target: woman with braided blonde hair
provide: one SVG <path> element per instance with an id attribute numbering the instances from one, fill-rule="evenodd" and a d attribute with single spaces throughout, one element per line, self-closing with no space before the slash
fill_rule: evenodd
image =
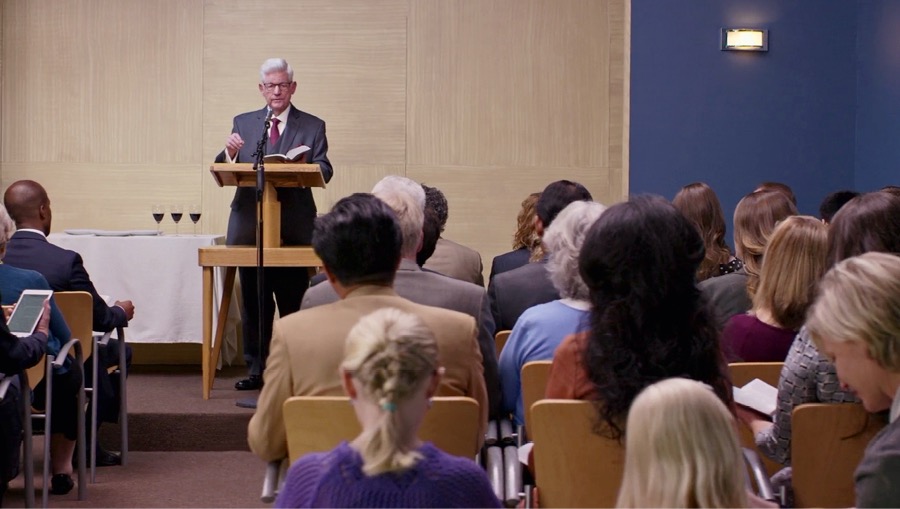
<path id="1" fill-rule="evenodd" d="M 290 468 L 276 507 L 500 507 L 483 469 L 471 460 L 452 456 L 417 438 L 417 433 L 439 384 L 443 371 L 438 362 L 438 347 L 432 332 L 417 316 L 392 308 L 384 308 L 364 317 L 348 333 L 341 371 L 345 391 L 350 398 L 363 432 L 350 443 L 344 442 L 330 452 L 311 454 L 301 458 Z"/>

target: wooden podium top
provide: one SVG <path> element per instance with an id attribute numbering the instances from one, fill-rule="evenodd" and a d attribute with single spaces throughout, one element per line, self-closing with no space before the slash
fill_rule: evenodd
<path id="1" fill-rule="evenodd" d="M 292 164 L 268 163 L 265 168 L 265 177 L 266 181 L 276 187 L 318 187 L 325 188 L 325 182 L 318 164 Z M 219 187 L 229 186 L 252 187 L 256 186 L 257 173 L 251 163 L 212 164 L 210 171 Z"/>

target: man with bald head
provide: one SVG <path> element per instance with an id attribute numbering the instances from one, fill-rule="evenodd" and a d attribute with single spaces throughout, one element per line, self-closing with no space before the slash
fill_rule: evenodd
<path id="1" fill-rule="evenodd" d="M 12 266 L 37 271 L 45 277 L 54 291 L 85 291 L 93 296 L 93 331 L 109 332 L 119 327 L 125 327 L 134 315 L 134 306 L 130 300 L 118 301 L 112 306 L 108 305 L 95 288 L 79 254 L 73 251 L 64 249 L 48 242 L 47 236 L 50 232 L 52 217 L 49 198 L 45 190 L 39 183 L 29 180 L 22 180 L 12 183 L 4 194 L 4 203 L 9 214 L 16 223 L 17 230 L 9 241 L 3 262 Z M 99 348 L 98 393 L 98 415 L 101 422 L 116 422 L 119 411 L 118 398 L 112 381 L 107 372 L 108 367 L 117 364 L 119 343 L 111 338 L 106 347 Z M 98 449 L 97 464 L 101 466 L 118 464 L 119 457 Z M 86 385 L 92 386 L 91 371 L 86 370 Z M 131 349 L 126 346 L 126 355 L 130 363 Z"/>

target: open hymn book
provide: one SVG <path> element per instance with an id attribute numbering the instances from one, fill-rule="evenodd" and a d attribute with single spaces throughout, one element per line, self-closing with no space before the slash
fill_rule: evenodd
<path id="1" fill-rule="evenodd" d="M 774 387 L 759 379 L 754 379 L 742 387 L 733 387 L 733 396 L 735 402 L 769 416 L 773 416 L 777 407 L 777 388 Z"/>
<path id="2" fill-rule="evenodd" d="M 303 145 L 301 145 L 290 150 L 285 154 L 268 154 L 264 156 L 264 163 L 301 163 L 305 162 L 306 152 L 310 151 L 310 147 Z"/>

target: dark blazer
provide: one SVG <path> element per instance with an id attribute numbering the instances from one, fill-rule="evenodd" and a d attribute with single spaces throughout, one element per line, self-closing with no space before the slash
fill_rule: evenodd
<path id="1" fill-rule="evenodd" d="M 311 148 L 305 160 L 310 163 L 318 163 L 326 182 L 330 181 L 334 171 L 327 156 L 328 146 L 325 123 L 319 118 L 299 110 L 291 105 L 287 123 L 282 135 L 274 147 L 268 144 L 267 153 L 284 153 L 302 144 Z M 311 190 L 307 188 L 278 188 L 277 192 L 281 207 L 282 238 L 285 245 L 310 245 L 313 223 L 317 212 Z M 226 243 L 230 245 L 256 245 L 256 196 L 254 187 L 237 187 L 232 203 L 227 232 Z M 268 109 L 263 109 L 238 115 L 234 118 L 232 132 L 240 134 L 245 143 L 237 155 L 236 162 L 253 163 L 257 144 L 262 137 Z M 227 162 L 224 149 L 216 158 L 217 163 Z"/>
<path id="2" fill-rule="evenodd" d="M 527 309 L 535 305 L 552 301 L 560 298 L 559 294 L 552 284 L 544 262 L 530 263 L 516 269 L 505 272 L 496 276 L 490 281 L 489 290 L 490 303 L 496 331 L 511 330 L 522 313 Z"/>
<path id="3" fill-rule="evenodd" d="M 529 259 L 531 254 L 528 248 L 523 247 L 497 256 L 493 258 L 489 279 L 493 279 L 498 274 L 512 270 L 525 265 L 529 263 Z"/>
<path id="4" fill-rule="evenodd" d="M 84 266 L 81 256 L 77 253 L 51 244 L 42 234 L 26 231 L 17 231 L 9 241 L 3 262 L 12 266 L 36 271 L 43 275 L 53 291 L 85 291 L 91 293 L 93 300 L 93 329 L 102 332 L 109 332 L 120 326 L 127 327 L 128 320 L 124 310 L 117 306 L 108 306 L 96 290 Z"/>

